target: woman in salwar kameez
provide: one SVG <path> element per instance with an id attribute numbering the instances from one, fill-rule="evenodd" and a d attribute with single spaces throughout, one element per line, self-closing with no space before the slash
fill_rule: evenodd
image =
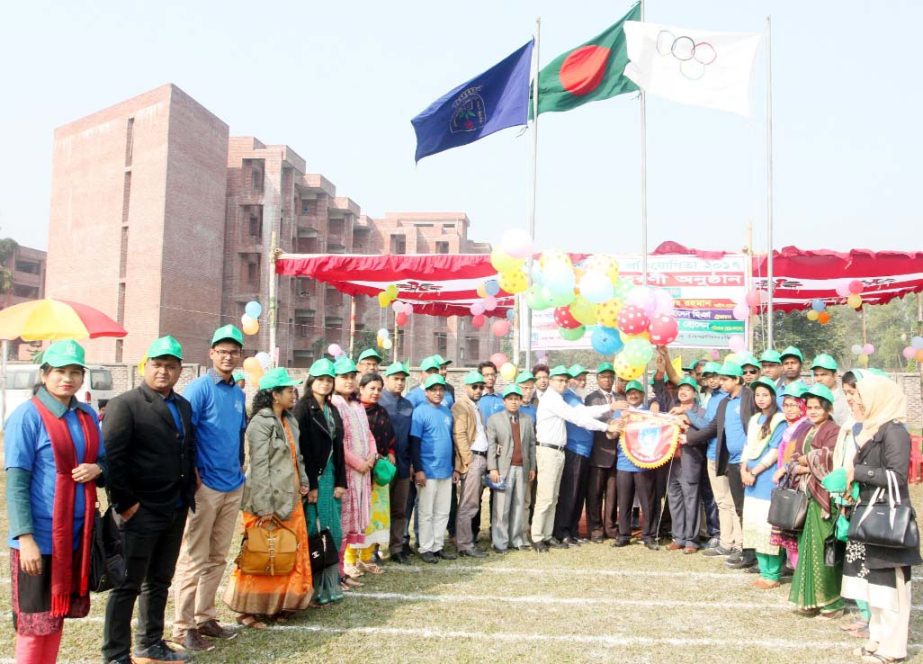
<path id="1" fill-rule="evenodd" d="M 801 440 L 812 425 L 806 414 L 804 393 L 807 388 L 802 383 L 791 383 L 782 392 L 782 411 L 787 423 L 780 442 L 778 452 L 777 469 L 773 477 L 773 484 L 778 485 L 787 472 L 788 465 L 794 455 L 797 441 Z M 779 547 L 786 565 L 792 570 L 796 569 L 798 558 L 798 531 L 784 531 L 774 526 L 771 528 L 770 543 Z"/>
<path id="2" fill-rule="evenodd" d="M 359 387 L 359 397 L 367 416 L 370 430 L 374 439 L 378 458 L 389 458 L 391 463 L 395 463 L 395 437 L 389 414 L 378 402 L 383 386 L 383 379 L 378 373 L 370 373 L 362 376 Z M 372 484 L 370 524 L 365 534 L 368 547 L 360 552 L 362 556 L 361 562 L 365 563 L 374 562 L 372 554 L 381 550 L 387 551 L 390 538 L 390 484 L 381 485 L 373 480 Z"/>

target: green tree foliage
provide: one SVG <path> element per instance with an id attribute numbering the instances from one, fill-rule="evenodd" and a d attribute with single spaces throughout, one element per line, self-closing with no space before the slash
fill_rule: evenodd
<path id="1" fill-rule="evenodd" d="M 15 253 L 19 246 L 17 242 L 11 238 L 4 238 L 0 240 L 0 294 L 4 294 L 10 291 L 12 287 L 12 271 L 7 263 Z"/>

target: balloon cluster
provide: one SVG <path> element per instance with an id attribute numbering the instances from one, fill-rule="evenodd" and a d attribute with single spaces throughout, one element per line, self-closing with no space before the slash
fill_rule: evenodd
<path id="1" fill-rule="evenodd" d="M 808 320 L 815 321 L 822 325 L 828 324 L 830 320 L 830 314 L 826 309 L 826 303 L 821 299 L 814 299 L 806 315 Z"/>
<path id="2" fill-rule="evenodd" d="M 768 302 L 768 292 L 756 288 L 745 293 L 745 295 L 735 300 L 735 305 L 733 309 L 733 315 L 736 320 L 747 320 L 754 310 L 762 304 Z"/>
<path id="3" fill-rule="evenodd" d="M 331 356 L 335 361 L 346 354 L 338 344 L 334 343 L 327 346 L 327 354 Z"/>
<path id="4" fill-rule="evenodd" d="M 390 336 L 390 331 L 386 328 L 380 328 L 377 333 L 377 346 L 385 350 L 390 350 L 393 346 L 393 342 Z"/>
<path id="5" fill-rule="evenodd" d="M 840 284 L 836 290 L 838 296 L 846 298 L 846 304 L 855 309 L 861 308 L 863 301 L 861 296 L 864 286 L 860 280 L 853 280 Z"/>
<path id="6" fill-rule="evenodd" d="M 243 368 L 247 375 L 247 383 L 256 384 L 267 370 L 271 368 L 272 364 L 272 358 L 269 353 L 261 351 L 254 356 L 244 359 L 243 364 Z"/>
<path id="7" fill-rule="evenodd" d="M 412 304 L 394 301 L 390 306 L 395 314 L 395 322 L 397 326 L 402 327 L 408 322 L 410 315 L 414 313 L 414 308 Z"/>
<path id="8" fill-rule="evenodd" d="M 499 374 L 505 381 L 513 381 L 518 373 L 518 369 L 503 352 L 498 352 L 491 355 L 490 360 L 498 369 Z"/>
<path id="9" fill-rule="evenodd" d="M 262 306 L 258 301 L 254 300 L 249 302 L 245 306 L 245 313 L 241 316 L 242 331 L 247 335 L 254 335 L 259 332 L 260 326 L 258 319 L 262 313 Z"/>
<path id="10" fill-rule="evenodd" d="M 911 339 L 911 343 L 903 349 L 902 354 L 905 359 L 909 360 L 913 360 L 918 363 L 923 363 L 923 336 L 915 336 Z"/>
<path id="11" fill-rule="evenodd" d="M 379 306 L 383 309 L 387 308 L 390 305 L 398 298 L 398 288 L 396 284 L 391 284 L 384 290 L 378 293 L 378 298 Z"/>

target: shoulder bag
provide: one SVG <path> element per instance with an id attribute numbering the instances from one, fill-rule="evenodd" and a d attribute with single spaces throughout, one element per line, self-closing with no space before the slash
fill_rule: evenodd
<path id="1" fill-rule="evenodd" d="M 295 564 L 297 548 L 297 536 L 292 530 L 284 526 L 277 516 L 274 515 L 260 520 L 256 525 L 246 529 L 236 562 L 241 571 L 246 574 L 261 576 L 282 576 L 290 574 Z"/>
<path id="2" fill-rule="evenodd" d="M 89 587 L 92 592 L 100 593 L 119 586 L 124 582 L 126 571 L 120 536 L 112 515 L 114 510 L 110 504 L 102 515 L 97 506 L 94 518 L 89 577 Z"/>
<path id="3" fill-rule="evenodd" d="M 887 469 L 886 474 L 888 481 L 887 493 L 883 487 L 877 488 L 869 503 L 857 505 L 850 523 L 848 538 L 871 545 L 890 548 L 918 548 L 920 539 L 914 511 L 911 505 L 901 504 L 897 478 L 893 471 Z"/>
<path id="4" fill-rule="evenodd" d="M 803 528 L 808 507 L 808 497 L 804 492 L 790 487 L 790 481 L 787 475 L 776 489 L 772 491 L 767 521 L 772 525 L 786 531 L 797 531 Z"/>

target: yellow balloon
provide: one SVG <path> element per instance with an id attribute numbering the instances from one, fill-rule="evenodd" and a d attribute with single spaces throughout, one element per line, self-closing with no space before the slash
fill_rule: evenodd
<path id="1" fill-rule="evenodd" d="M 607 327 L 613 328 L 617 328 L 619 315 L 622 307 L 621 303 L 614 300 L 610 300 L 596 305 L 596 318 L 598 323 Z"/>
<path id="2" fill-rule="evenodd" d="M 477 286 L 476 291 L 479 297 L 484 298 L 488 297 L 487 296 L 486 288 L 484 284 L 482 283 Z"/>
<path id="3" fill-rule="evenodd" d="M 390 297 L 386 291 L 381 291 L 377 297 L 380 308 L 387 308 L 391 301 Z"/>
<path id="4" fill-rule="evenodd" d="M 527 276 L 519 269 L 505 272 L 500 274 L 499 283 L 501 289 L 506 292 L 512 294 L 517 294 L 526 291 L 529 286 Z"/>
<path id="5" fill-rule="evenodd" d="M 595 254 L 585 261 L 587 270 L 598 271 L 607 275 L 612 283 L 615 284 L 619 277 L 619 268 L 617 260 L 611 256 L 603 254 Z"/>
<path id="6" fill-rule="evenodd" d="M 517 373 L 517 367 L 509 362 L 505 362 L 500 368 L 499 372 L 502 378 L 507 381 L 512 381 L 515 377 Z"/>
<path id="7" fill-rule="evenodd" d="M 244 334 L 249 335 L 254 335 L 258 333 L 260 328 L 259 322 L 254 319 L 250 319 L 247 323 L 243 325 L 243 330 Z"/>
<path id="8" fill-rule="evenodd" d="M 614 366 L 617 376 L 624 380 L 635 380 L 643 376 L 645 365 L 632 365 L 620 354 L 615 357 Z"/>
<path id="9" fill-rule="evenodd" d="M 397 298 L 398 294 L 398 287 L 394 284 L 392 284 L 387 287 L 385 291 L 391 301 Z"/>
<path id="10" fill-rule="evenodd" d="M 806 315 L 808 320 L 815 321 L 817 321 L 819 317 L 819 312 L 816 311 L 812 309 L 810 309 L 807 313 Z"/>
<path id="11" fill-rule="evenodd" d="M 542 253 L 539 262 L 542 269 L 544 269 L 550 264 L 556 262 L 563 262 L 570 267 L 573 265 L 569 255 L 565 252 L 560 250 L 549 250 Z"/>
<path id="12" fill-rule="evenodd" d="M 571 315 L 579 322 L 583 325 L 592 325 L 596 324 L 598 319 L 597 314 L 597 306 L 579 295 L 569 307 Z"/>
<path id="13" fill-rule="evenodd" d="M 860 294 L 850 294 L 847 299 L 847 304 L 854 309 L 858 309 L 862 304 L 862 299 Z"/>
<path id="14" fill-rule="evenodd" d="M 491 265 L 500 273 L 506 272 L 515 269 L 519 268 L 524 264 L 525 259 L 516 258 L 498 249 L 494 249 L 490 255 Z"/>

